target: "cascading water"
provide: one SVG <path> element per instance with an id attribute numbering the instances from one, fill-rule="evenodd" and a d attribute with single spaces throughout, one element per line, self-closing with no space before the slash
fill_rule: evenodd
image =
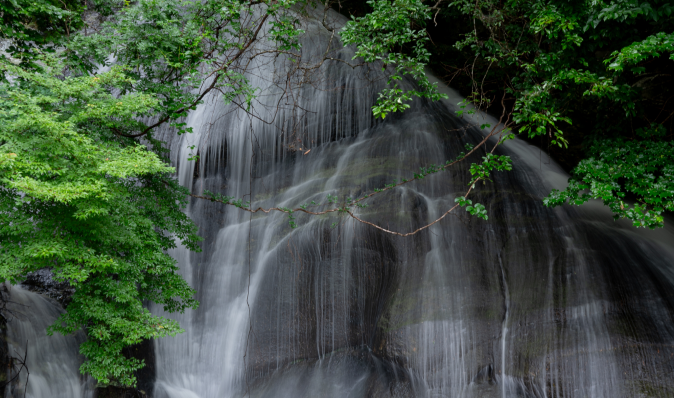
<path id="1" fill-rule="evenodd" d="M 567 176 L 541 152 L 516 139 L 496 151 L 513 156 L 515 169 L 477 188 L 475 200 L 488 206 L 489 222 L 459 213 L 410 238 L 393 237 L 345 217 L 297 215 L 298 229 L 290 229 L 286 214 L 253 215 L 214 203 L 194 200 L 188 210 L 206 237 L 201 255 L 175 250 L 185 276 L 197 290 L 202 307 L 178 318 L 187 330 L 180 338 L 158 340 L 156 397 L 336 397 L 594 397 L 673 396 L 674 352 L 673 310 L 674 260 L 672 232 L 662 230 L 657 237 L 641 235 L 589 205 L 579 209 L 545 209 L 540 200 L 553 188 L 563 187 Z M 187 118 L 195 133 L 177 139 L 165 131 L 182 182 L 198 195 L 207 190 L 251 201 L 253 207 L 295 207 L 310 202 L 325 203 L 327 194 L 355 198 L 431 164 L 442 164 L 483 134 L 455 116 L 453 105 L 417 101 L 410 110 L 376 124 L 369 112 L 381 84 L 341 63 L 326 63 L 316 73 L 321 82 L 292 89 L 293 109 L 273 79 L 288 70 L 287 60 L 258 57 L 250 75 L 253 85 L 266 88 L 252 109 L 256 117 L 247 117 L 212 98 Z M 368 209 L 359 209 L 360 217 L 398 231 L 408 232 L 439 217 L 467 187 L 467 162 L 453 170 L 431 176 L 372 199 Z M 323 53 L 330 34 L 316 21 L 309 20 L 303 50 L 309 56 Z M 341 48 L 336 55 L 349 61 L 353 52 Z M 196 162 L 187 161 L 197 150 L 201 158 Z M 332 24 L 341 18 L 331 13 Z M 291 109 L 305 110 L 300 117 Z"/>
<path id="2" fill-rule="evenodd" d="M 204 238 L 202 254 L 189 253 L 182 247 L 173 251 L 185 278 L 197 291 L 200 309 L 176 316 L 186 333 L 156 341 L 156 372 L 154 398 L 290 397 L 672 397 L 674 393 L 674 234 L 669 230 L 642 233 L 613 220 L 593 203 L 578 209 L 546 209 L 540 200 L 553 188 L 562 188 L 567 177 L 545 154 L 515 139 L 496 151 L 513 157 L 514 171 L 496 174 L 491 181 L 477 187 L 473 200 L 487 205 L 489 221 L 470 217 L 462 210 L 412 237 L 399 238 L 338 215 L 309 216 L 296 213 L 298 228 L 290 228 L 287 214 L 254 214 L 195 198 L 188 209 Z M 415 102 L 410 110 L 375 123 L 370 110 L 382 85 L 377 72 L 328 61 L 289 91 L 279 85 L 292 65 L 287 59 L 262 55 L 251 60 L 250 79 L 254 86 L 263 88 L 252 108 L 253 118 L 212 96 L 185 120 L 195 132 L 178 137 L 168 129 L 160 134 L 168 143 L 181 182 L 196 194 L 210 191 L 250 201 L 253 207 L 290 207 L 326 201 L 327 194 L 354 198 L 401 178 L 409 178 L 414 170 L 456 157 L 466 143 L 478 143 L 484 133 L 470 124 L 484 121 L 456 118 L 452 104 L 460 102 L 452 91 L 447 103 Z M 359 217 L 396 231 L 409 232 L 436 219 L 454 204 L 454 199 L 467 190 L 469 161 L 370 199 L 368 209 L 356 209 Z M 302 51 L 306 59 L 323 54 L 330 37 L 317 18 L 308 17 Z M 331 57 L 350 61 L 353 51 L 340 48 Z M 329 24 L 343 23 L 345 19 L 331 12 Z"/>
<path id="3" fill-rule="evenodd" d="M 196 255 L 177 250 L 183 272 L 198 290 L 202 308 L 179 318 L 187 330 L 182 337 L 157 341 L 158 373 L 156 397 L 226 397 L 248 395 L 263 397 L 345 396 L 586 397 L 671 396 L 674 347 L 672 324 L 674 268 L 671 231 L 660 231 L 660 242 L 614 222 L 602 210 L 546 209 L 540 201 L 551 189 L 563 187 L 567 176 L 543 154 L 518 140 L 498 150 L 515 158 L 515 172 L 499 174 L 477 190 L 476 199 L 488 206 L 490 220 L 486 222 L 459 213 L 410 238 L 395 238 L 347 218 L 297 215 L 298 229 L 290 229 L 285 214 L 255 216 L 216 204 L 194 200 L 189 210 L 205 235 L 204 252 Z M 267 59 L 259 61 L 250 76 L 256 86 L 269 87 L 253 107 L 258 118 L 248 118 L 213 99 L 188 118 L 194 134 L 170 143 L 182 182 L 197 194 L 207 190 L 252 201 L 253 207 L 295 207 L 304 203 L 325 203 L 326 196 L 358 197 L 432 163 L 441 164 L 456 155 L 465 143 L 476 143 L 483 133 L 455 117 L 452 106 L 417 101 L 409 111 L 375 124 L 368 111 L 381 84 L 341 63 L 326 64 L 319 70 L 320 84 L 306 84 L 292 91 L 293 104 L 306 111 L 301 118 L 278 104 L 287 101 L 272 79 L 287 68 L 287 62 Z M 408 232 L 435 219 L 453 204 L 454 197 L 466 190 L 467 172 L 465 164 L 374 198 L 368 209 L 360 210 L 361 217 L 392 229 Z M 303 51 L 312 56 L 323 52 L 330 34 L 317 22 L 309 21 Z M 187 161 L 194 144 L 202 156 L 197 163 Z M 342 48 L 337 56 L 348 61 L 353 53 Z"/>
<path id="4" fill-rule="evenodd" d="M 58 304 L 36 293 L 29 292 L 17 286 L 12 286 L 9 290 L 7 303 L 3 313 L 7 321 L 8 329 L 7 337 L 9 355 L 15 358 L 13 369 L 6 370 L 14 381 L 5 386 L 4 397 L 57 398 L 93 398 L 92 382 L 79 374 L 79 367 L 82 361 L 78 352 L 82 336 L 65 336 L 59 335 L 47 336 L 46 329 L 63 312 Z M 25 368 L 16 360 L 24 360 Z"/>

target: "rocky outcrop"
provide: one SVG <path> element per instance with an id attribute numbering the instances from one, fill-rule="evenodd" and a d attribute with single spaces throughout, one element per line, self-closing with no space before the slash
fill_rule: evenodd
<path id="1" fill-rule="evenodd" d="M 57 301 L 65 309 L 69 303 L 75 291 L 67 281 L 57 281 L 54 277 L 52 273 L 47 267 L 27 274 L 25 279 L 20 285 L 27 290 L 38 293 L 51 298 Z"/>

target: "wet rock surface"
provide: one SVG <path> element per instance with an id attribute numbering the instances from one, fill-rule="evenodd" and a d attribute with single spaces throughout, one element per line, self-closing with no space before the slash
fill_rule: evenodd
<path id="1" fill-rule="evenodd" d="M 614 223 L 607 214 L 588 214 L 574 208 L 546 208 L 541 199 L 566 182 L 567 175 L 543 154 L 514 139 L 495 151 L 513 158 L 513 172 L 499 172 L 476 186 L 471 200 L 487 205 L 488 221 L 468 216 L 463 208 L 409 238 L 394 236 L 335 213 L 310 216 L 295 212 L 296 229 L 289 226 L 287 214 L 247 214 L 215 203 L 193 200 L 189 210 L 205 237 L 202 254 L 187 253 L 179 248 L 173 253 L 184 275 L 196 289 L 202 306 L 191 314 L 177 316 L 187 333 L 157 342 L 158 397 L 282 396 L 423 397 L 485 397 L 626 398 L 635 396 L 672 397 L 674 366 L 670 358 L 674 341 L 672 298 L 674 287 L 674 240 L 662 246 Z M 456 117 L 450 105 L 415 101 L 410 109 L 375 123 L 367 113 L 377 92 L 376 83 L 364 90 L 354 72 L 334 65 L 323 71 L 326 85 L 315 91 L 298 89 L 301 106 L 309 110 L 293 132 L 293 143 L 268 124 L 225 116 L 232 110 L 214 100 L 202 113 L 211 112 L 214 124 L 195 117 L 187 121 L 195 133 L 178 138 L 164 130 L 181 183 L 197 192 L 209 191 L 235 197 L 250 197 L 252 208 L 323 203 L 325 210 L 327 194 L 346 202 L 410 176 L 421 167 L 443 164 L 483 138 L 483 132 Z M 483 150 L 461 163 L 367 200 L 368 208 L 351 208 L 361 219 L 394 231 L 411 232 L 441 217 L 468 188 L 471 163 L 481 161 Z M 278 64 L 262 63 L 253 82 L 261 87 L 273 80 Z M 314 31 L 302 51 L 319 51 L 326 38 Z M 186 161 L 194 144 L 202 152 L 198 165 Z M 279 99 L 271 88 L 266 106 L 271 109 Z M 300 140 L 309 153 L 293 150 Z M 347 49 L 340 56 L 350 59 Z"/>
<path id="2" fill-rule="evenodd" d="M 384 397 L 391 398 L 410 398 L 423 394 L 423 385 L 410 374 L 407 369 L 380 359 L 368 349 L 364 347 L 359 349 L 345 349 L 330 353 L 320 360 L 298 360 L 276 371 L 266 379 L 261 380 L 248 386 L 248 392 L 251 397 L 264 398 L 308 398 L 318 396 L 328 398 L 338 398 L 350 396 Z"/>
<path id="3" fill-rule="evenodd" d="M 63 308 L 67 307 L 75 290 L 67 281 L 56 281 L 52 273 L 48 268 L 44 268 L 37 271 L 27 273 L 26 278 L 20 285 L 27 290 L 41 294 L 56 300 Z"/>

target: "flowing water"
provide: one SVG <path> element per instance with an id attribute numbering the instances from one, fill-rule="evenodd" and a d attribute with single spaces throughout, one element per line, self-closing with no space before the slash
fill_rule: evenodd
<path id="1" fill-rule="evenodd" d="M 63 311 L 59 304 L 36 293 L 29 292 L 17 286 L 12 286 L 9 291 L 9 299 L 3 314 L 7 320 L 8 329 L 7 338 L 9 355 L 14 358 L 12 369 L 8 369 L 8 375 L 15 380 L 4 388 L 5 397 L 56 398 L 91 398 L 93 391 L 90 380 L 80 375 L 79 368 L 81 361 L 78 351 L 82 336 L 69 336 L 65 337 L 61 335 L 47 336 L 46 329 Z"/>
<path id="2" fill-rule="evenodd" d="M 203 253 L 173 250 L 185 278 L 197 291 L 200 309 L 175 316 L 186 330 L 181 336 L 155 341 L 157 379 L 153 394 L 155 398 L 286 397 L 606 397 L 674 397 L 674 237 L 673 231 L 642 232 L 612 219 L 601 206 L 548 209 L 540 201 L 554 187 L 563 187 L 568 176 L 543 153 L 516 139 L 495 151 L 513 157 L 514 171 L 496 173 L 492 181 L 478 185 L 473 200 L 487 206 L 489 221 L 477 219 L 460 210 L 412 237 L 396 237 L 337 214 L 314 216 L 295 213 L 297 228 L 291 228 L 287 214 L 251 214 L 232 207 L 195 198 L 187 210 L 204 236 Z M 373 120 L 370 109 L 382 84 L 377 72 L 332 61 L 286 84 L 291 63 L 282 57 L 253 58 L 249 76 L 254 86 L 263 87 L 250 116 L 212 96 L 185 120 L 195 131 L 179 137 L 169 130 L 160 133 L 167 142 L 181 182 L 196 194 L 210 191 L 251 201 L 253 207 L 297 207 L 303 204 L 326 203 L 328 195 L 356 198 L 401 178 L 409 178 L 420 167 L 443 163 L 483 137 L 480 117 L 459 119 L 454 112 L 459 97 L 444 85 L 451 100 L 434 104 L 419 100 L 404 114 L 389 115 L 384 122 Z M 392 230 L 408 232 L 437 219 L 467 190 L 470 164 L 475 158 L 368 200 L 369 207 L 355 210 L 360 217 Z M 307 58 L 323 53 L 331 35 L 310 16 L 302 51 Z M 350 61 L 353 51 L 342 48 L 331 56 Z M 340 16 L 330 13 L 330 24 L 345 23 Z"/>

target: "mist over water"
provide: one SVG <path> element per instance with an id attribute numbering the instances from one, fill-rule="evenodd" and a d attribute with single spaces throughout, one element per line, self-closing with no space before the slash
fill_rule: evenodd
<path id="1" fill-rule="evenodd" d="M 495 151 L 513 157 L 514 171 L 496 173 L 492 181 L 478 185 L 472 200 L 486 205 L 489 221 L 471 217 L 462 209 L 414 236 L 402 239 L 334 213 L 317 217 L 294 213 L 298 228 L 292 229 L 285 213 L 251 214 L 229 206 L 194 198 L 186 211 L 197 223 L 204 238 L 202 254 L 178 248 L 172 252 L 201 304 L 198 310 L 170 316 L 179 320 L 186 333 L 155 341 L 157 378 L 154 390 L 155 398 L 288 397 L 468 397 L 501 398 L 528 397 L 674 397 L 674 235 L 670 229 L 643 233 L 623 223 L 614 223 L 604 209 L 591 204 L 582 208 L 545 208 L 541 199 L 553 188 L 563 188 L 567 175 L 543 152 L 515 139 Z M 384 83 L 376 71 L 328 61 L 309 76 L 294 79 L 290 96 L 281 85 L 292 65 L 286 58 L 260 56 L 252 60 L 251 85 L 264 88 L 252 106 L 254 118 L 213 95 L 188 116 L 186 123 L 195 132 L 178 136 L 168 128 L 158 135 L 167 142 L 181 183 L 200 195 L 206 190 L 252 202 L 251 206 L 295 208 L 303 204 L 326 203 L 328 195 L 357 198 L 402 178 L 409 178 L 420 167 L 444 163 L 483 138 L 482 119 L 456 117 L 457 95 L 438 103 L 417 100 L 407 112 L 388 116 L 383 122 L 373 120 L 370 109 Z M 395 231 L 410 232 L 442 216 L 467 189 L 470 163 L 481 159 L 479 153 L 468 161 L 368 200 L 369 208 L 354 209 L 359 217 Z M 315 17 L 308 20 L 302 50 L 306 58 L 323 53 L 331 36 Z M 72 367 L 63 363 L 63 368 L 42 370 L 45 380 L 58 374 L 60 384 L 41 383 L 63 395 L 35 392 L 33 397 L 85 396 L 74 387 L 64 386 Z M 343 48 L 331 56 L 349 61 L 354 52 Z M 64 353 L 77 349 L 74 341 L 56 347 Z M 343 17 L 330 13 L 330 24 L 344 23 Z M 23 338 L 32 332 L 16 328 L 14 334 Z"/>

